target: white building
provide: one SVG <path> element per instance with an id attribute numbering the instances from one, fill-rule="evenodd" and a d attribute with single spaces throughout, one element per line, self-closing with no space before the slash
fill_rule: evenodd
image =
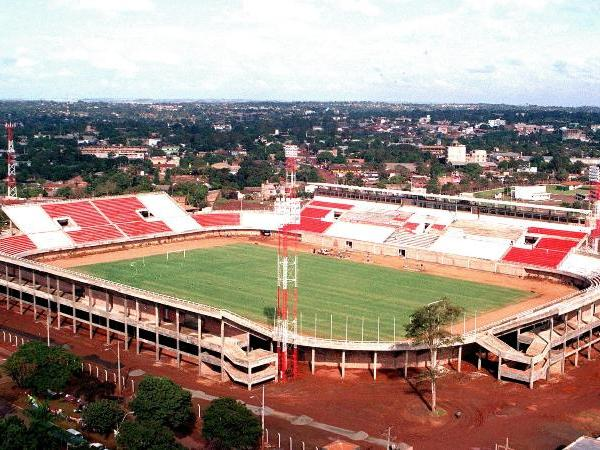
<path id="1" fill-rule="evenodd" d="M 159 138 L 148 138 L 147 145 L 151 147 L 157 147 L 161 141 L 161 139 Z"/>
<path id="2" fill-rule="evenodd" d="M 468 163 L 483 164 L 487 162 L 487 151 L 485 150 L 477 149 L 479 150 L 474 150 L 467 155 L 466 158 L 466 162 Z"/>
<path id="3" fill-rule="evenodd" d="M 590 183 L 599 183 L 600 181 L 600 167 L 598 166 L 590 166 L 589 169 L 589 179 Z"/>
<path id="4" fill-rule="evenodd" d="M 466 152 L 466 146 L 464 145 L 458 144 L 458 142 L 454 142 L 452 145 L 447 147 L 447 160 L 450 164 L 457 165 L 463 165 L 467 163 Z"/>
<path id="5" fill-rule="evenodd" d="M 505 126 L 506 124 L 506 120 L 498 118 L 494 119 L 492 119 L 488 120 L 488 124 L 489 126 L 494 128 L 496 127 Z"/>
<path id="6" fill-rule="evenodd" d="M 534 186 L 512 186 L 511 191 L 512 197 L 516 200 L 541 201 L 550 200 L 550 194 L 546 190 L 546 186 L 542 185 L 536 185 Z"/>

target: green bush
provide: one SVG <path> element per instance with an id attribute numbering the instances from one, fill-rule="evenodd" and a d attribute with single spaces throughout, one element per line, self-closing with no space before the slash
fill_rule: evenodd
<path id="1" fill-rule="evenodd" d="M 184 450 L 184 447 L 176 442 L 175 437 L 171 430 L 156 422 L 126 422 L 121 425 L 116 439 L 118 449 L 125 450 Z"/>
<path id="2" fill-rule="evenodd" d="M 203 437 L 214 446 L 223 449 L 253 449 L 258 446 L 262 432 L 259 420 L 243 405 L 231 398 L 221 398 L 213 401 L 203 414 Z"/>
<path id="3" fill-rule="evenodd" d="M 123 418 L 124 412 L 116 401 L 103 399 L 98 401 L 93 402 L 88 405 L 83 412 L 82 417 L 85 427 L 91 430 L 105 435 L 111 432 Z"/>
<path id="4" fill-rule="evenodd" d="M 70 378 L 79 371 L 81 362 L 79 358 L 61 347 L 47 347 L 43 342 L 32 341 L 23 345 L 7 359 L 4 366 L 8 374 L 18 386 L 31 389 L 36 393 L 44 393 L 47 389 L 59 391 L 63 389 L 67 384 Z"/>
<path id="5" fill-rule="evenodd" d="M 141 421 L 155 421 L 171 429 L 177 429 L 185 427 L 193 422 L 193 417 L 191 399 L 191 394 L 183 389 L 168 378 L 160 377 L 148 376 L 141 381 L 138 387 L 136 397 L 130 402 L 130 407 L 134 412 L 137 419 Z"/>

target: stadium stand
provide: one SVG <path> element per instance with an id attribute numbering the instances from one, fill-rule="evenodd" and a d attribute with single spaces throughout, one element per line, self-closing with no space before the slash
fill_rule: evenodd
<path id="1" fill-rule="evenodd" d="M 513 247 L 507 252 L 502 261 L 542 267 L 551 268 L 556 269 L 566 256 L 568 254 L 561 251 L 556 251 L 548 249 L 536 249 L 538 248 L 528 249 Z"/>
<path id="2" fill-rule="evenodd" d="M 172 231 L 177 233 L 182 232 L 195 231 L 200 230 L 199 224 L 189 215 L 170 197 L 164 193 L 160 194 L 150 193 L 138 194 L 137 197 L 139 200 L 156 219 L 161 221 Z"/>
<path id="3" fill-rule="evenodd" d="M 554 236 L 558 237 L 571 238 L 580 240 L 586 236 L 586 233 L 582 232 L 546 228 L 534 227 L 529 227 L 527 230 L 528 233 L 535 234 L 539 234 L 549 236 Z"/>
<path id="4" fill-rule="evenodd" d="M 442 253 L 464 256 L 497 261 L 504 255 L 511 245 L 511 240 L 486 236 L 482 236 L 467 234 L 460 229 L 456 229 L 450 228 L 434 242 L 430 249 Z"/>
<path id="5" fill-rule="evenodd" d="M 353 208 L 354 207 L 352 204 L 332 202 L 328 201 L 314 200 L 310 202 L 310 206 L 317 207 L 323 207 L 333 209 L 345 210 L 349 210 Z"/>
<path id="6" fill-rule="evenodd" d="M 204 227 L 231 226 L 240 226 L 240 213 L 210 213 L 208 214 L 197 214 L 191 217 L 199 224 Z"/>
<path id="7" fill-rule="evenodd" d="M 323 233 L 328 230 L 328 228 L 333 224 L 330 222 L 326 222 L 319 219 L 316 219 L 304 216 L 301 215 L 300 222 L 299 224 L 289 224 L 283 226 L 282 230 L 286 232 L 300 232 Z"/>
<path id="8" fill-rule="evenodd" d="M 569 240 L 550 238 L 541 238 L 537 243 L 535 247 L 538 249 L 545 249 L 567 253 L 574 247 L 577 245 L 577 242 Z"/>
<path id="9" fill-rule="evenodd" d="M 0 239 L 0 251 L 14 256 L 23 253 L 36 249 L 35 245 L 27 235 L 17 235 L 11 236 L 4 237 Z"/>
<path id="10" fill-rule="evenodd" d="M 148 219 L 142 218 L 141 211 L 143 210 L 147 211 L 143 203 L 134 196 L 122 197 L 115 198 L 94 200 L 93 203 L 107 219 L 119 228 L 127 237 L 140 237 L 140 236 L 171 232 L 172 231 L 163 221 L 155 219 L 150 212 Z"/>
<path id="11" fill-rule="evenodd" d="M 77 201 L 75 202 L 57 203 L 41 205 L 42 209 L 51 217 L 57 221 L 61 220 L 65 221 L 65 225 L 63 229 L 71 238 L 77 244 L 88 244 L 121 238 L 124 237 L 123 233 L 110 223 L 105 218 L 90 201 Z"/>
<path id="12" fill-rule="evenodd" d="M 325 235 L 349 240 L 366 241 L 376 243 L 383 243 L 394 233 L 395 229 L 391 227 L 386 227 L 382 226 L 358 223 L 351 223 L 338 221 L 330 225 L 324 233 Z"/>
<path id="13" fill-rule="evenodd" d="M 433 234 L 416 234 L 400 230 L 395 232 L 385 240 L 385 244 L 387 244 L 402 248 L 410 247 L 427 248 L 431 246 L 438 238 L 438 236 Z"/>
<path id="14" fill-rule="evenodd" d="M 304 217 L 317 219 L 321 219 L 327 216 L 331 211 L 331 209 L 327 209 L 308 207 L 306 207 L 301 210 L 301 217 Z"/>
<path id="15" fill-rule="evenodd" d="M 600 260 L 597 256 L 577 254 L 578 253 L 570 253 L 563 261 L 560 265 L 559 269 L 566 272 L 573 273 L 585 276 L 596 273 L 600 273 Z"/>

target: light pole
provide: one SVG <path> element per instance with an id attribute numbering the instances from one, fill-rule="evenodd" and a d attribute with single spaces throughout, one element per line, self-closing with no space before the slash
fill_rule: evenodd
<path id="1" fill-rule="evenodd" d="M 117 373 L 118 380 L 117 387 L 117 391 L 119 395 L 122 395 L 122 387 L 121 370 L 120 349 L 120 343 L 121 342 L 117 341 Z M 105 351 L 109 351 L 109 350 L 114 352 L 110 346 L 106 346 Z"/>
<path id="2" fill-rule="evenodd" d="M 50 308 L 48 308 L 47 318 L 46 323 L 47 321 L 47 346 L 50 347 Z"/>

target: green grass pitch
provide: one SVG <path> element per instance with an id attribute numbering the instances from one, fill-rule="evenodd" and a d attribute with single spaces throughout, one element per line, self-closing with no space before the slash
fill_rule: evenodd
<path id="1" fill-rule="evenodd" d="M 401 337 L 410 314 L 418 307 L 446 296 L 454 303 L 465 308 L 468 314 L 497 308 L 531 295 L 526 291 L 465 281 L 330 258 L 318 255 L 298 253 L 299 302 L 298 315 L 301 320 L 299 326 L 304 334 L 315 335 L 315 317 L 317 336 L 346 339 L 346 325 L 349 339 L 377 340 L 378 317 L 380 340 L 390 340 L 394 335 Z M 252 244 L 238 244 L 225 246 L 186 251 L 185 258 L 182 252 L 159 255 L 137 259 L 77 267 L 79 271 L 132 286 L 230 310 L 254 320 L 272 324 L 276 297 L 276 250 Z"/>

